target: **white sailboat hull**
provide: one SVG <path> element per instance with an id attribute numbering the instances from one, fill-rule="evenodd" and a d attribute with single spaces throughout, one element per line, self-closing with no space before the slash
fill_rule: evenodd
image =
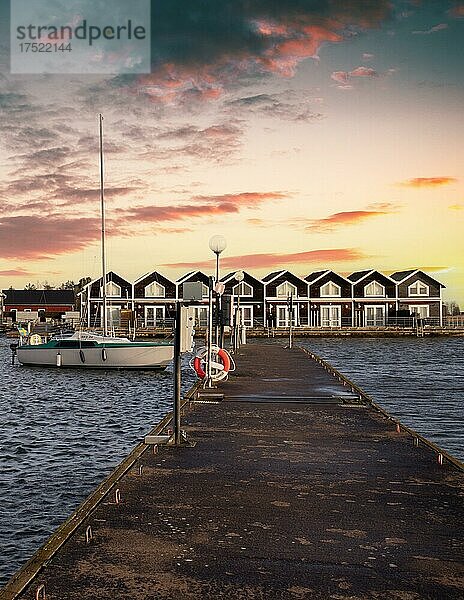
<path id="1" fill-rule="evenodd" d="M 18 361 L 24 365 L 89 368 L 106 369 L 165 369 L 173 358 L 173 345 L 139 346 L 135 344 L 131 346 L 115 347 L 110 345 L 106 347 L 84 348 L 46 348 L 38 346 L 28 346 L 18 347 L 17 353 Z"/>

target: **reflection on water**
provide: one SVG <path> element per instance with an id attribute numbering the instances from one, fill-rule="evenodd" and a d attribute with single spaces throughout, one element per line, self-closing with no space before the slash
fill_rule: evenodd
<path id="1" fill-rule="evenodd" d="M 11 366 L 10 341 L 0 337 L 0 495 L 1 499 L 0 522 L 0 585 L 4 585 L 8 579 L 141 440 L 144 436 L 172 408 L 172 372 L 100 371 Z M 184 388 L 189 388 L 194 379 L 192 372 L 186 368 L 183 377 Z"/>
<path id="2" fill-rule="evenodd" d="M 406 425 L 414 429 L 461 460 L 464 460 L 464 338 L 371 338 L 355 339 L 334 337 L 298 340 L 298 344 L 321 356 L 357 384 L 380 405 Z"/>

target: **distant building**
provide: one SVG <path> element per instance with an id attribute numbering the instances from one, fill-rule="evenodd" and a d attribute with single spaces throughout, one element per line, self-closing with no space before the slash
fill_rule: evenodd
<path id="1" fill-rule="evenodd" d="M 133 308 L 133 287 L 132 283 L 111 270 L 107 275 L 106 286 L 107 308 L 107 327 L 121 327 L 121 310 L 131 311 Z M 103 278 L 101 277 L 87 283 L 80 293 L 81 301 L 81 320 L 89 327 L 101 327 L 103 322 Z"/>
<path id="2" fill-rule="evenodd" d="M 316 271 L 302 278 L 285 269 L 270 273 L 261 279 L 245 271 L 243 280 L 239 282 L 235 279 L 236 272 L 227 273 L 221 280 L 225 287 L 224 293 L 232 296 L 235 308 L 240 307 L 241 321 L 246 327 L 271 327 L 284 328 L 289 326 L 292 311 L 294 326 L 317 328 L 408 326 L 419 323 L 438 326 L 443 324 L 443 311 L 442 290 L 445 286 L 421 270 L 413 269 L 396 272 L 389 276 L 375 269 L 371 269 L 355 272 L 345 277 L 329 269 Z M 196 326 L 207 326 L 207 312 L 210 277 L 202 271 L 192 271 L 173 281 L 156 270 L 136 279 L 134 284 L 111 271 L 107 276 L 108 324 L 124 326 L 126 313 L 130 313 L 139 326 L 152 327 L 173 324 L 175 301 L 182 300 L 184 283 L 201 283 L 203 297 L 195 302 Z M 102 320 L 102 278 L 88 283 L 81 292 L 82 322 L 91 327 L 100 327 Z"/>
<path id="3" fill-rule="evenodd" d="M 134 298 L 135 312 L 137 319 L 137 325 L 145 327 L 163 327 L 167 323 L 171 323 L 175 316 L 176 283 L 172 281 L 157 271 L 153 271 L 138 278 L 134 283 Z"/>
<path id="4" fill-rule="evenodd" d="M 309 326 L 314 327 L 331 327 L 352 326 L 354 312 L 353 308 L 352 287 L 352 282 L 348 279 L 338 274 L 331 270 L 324 270 L 311 273 L 305 279 L 309 285 L 309 296 L 310 300 L 309 317 Z"/>
<path id="5" fill-rule="evenodd" d="M 422 271 L 417 269 L 392 273 L 391 278 L 397 283 L 398 310 L 406 310 L 424 320 L 431 319 L 435 320 L 439 319 L 439 324 L 442 325 L 443 313 L 442 290 L 445 286 L 433 278 Z"/>
<path id="6" fill-rule="evenodd" d="M 251 327 L 262 326 L 264 322 L 264 283 L 247 272 L 243 272 L 244 278 L 240 282 L 235 279 L 236 272 L 232 272 L 224 276 L 221 280 L 225 285 L 225 294 L 233 295 L 234 299 L 235 309 L 240 310 L 240 323 L 246 327 Z"/>
<path id="7" fill-rule="evenodd" d="M 49 319 L 61 319 L 67 311 L 74 311 L 75 299 L 73 290 L 21 290 L 9 289 L 2 291 L 3 299 L 3 316 L 4 320 L 10 318 L 13 323 L 24 320 L 33 320 L 38 319 L 42 321 Z"/>

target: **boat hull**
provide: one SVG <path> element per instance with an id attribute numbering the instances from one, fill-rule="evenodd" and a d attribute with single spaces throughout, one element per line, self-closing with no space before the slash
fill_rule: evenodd
<path id="1" fill-rule="evenodd" d="M 59 367 L 63 368 L 70 367 L 104 369 L 158 369 L 163 371 L 173 359 L 173 345 L 144 346 L 120 347 L 70 348 L 48 348 L 37 346 L 25 346 L 17 348 L 17 356 L 20 363 L 24 365 Z"/>

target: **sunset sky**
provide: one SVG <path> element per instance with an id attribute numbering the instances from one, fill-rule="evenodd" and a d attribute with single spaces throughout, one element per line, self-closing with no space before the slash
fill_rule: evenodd
<path id="1" fill-rule="evenodd" d="M 1 0 L 0 91 L 0 289 L 44 280 L 54 284 L 100 274 L 98 112 L 104 114 L 104 134 L 108 248 L 108 268 L 131 280 L 155 269 L 174 279 L 194 268 L 214 272 L 214 259 L 207 242 L 213 234 L 222 234 L 228 242 L 221 259 L 223 272 L 243 268 L 258 276 L 284 267 L 301 276 L 327 267 L 343 274 L 371 267 L 387 273 L 410 268 L 422 268 L 447 286 L 445 299 L 458 301 L 464 310 L 464 89 L 464 2 L 357 0 L 153 0 L 151 25 L 152 71 L 144 75 L 14 75 L 10 73 L 9 2 Z"/>

